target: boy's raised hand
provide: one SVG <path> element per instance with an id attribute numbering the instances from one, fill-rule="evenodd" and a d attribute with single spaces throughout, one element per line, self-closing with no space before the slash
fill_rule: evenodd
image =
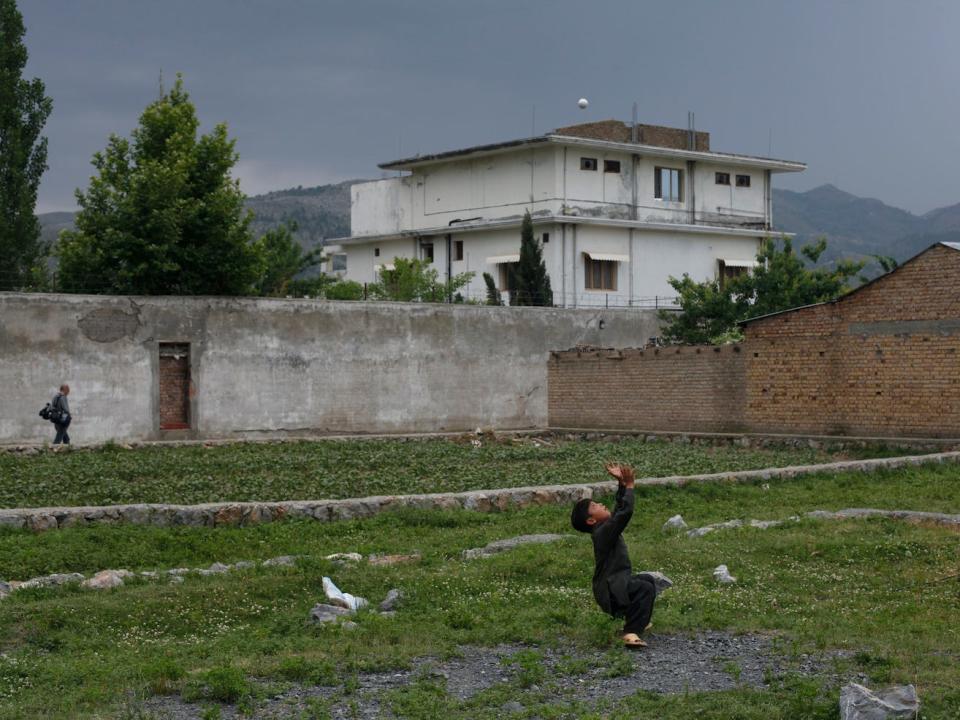
<path id="1" fill-rule="evenodd" d="M 628 465 L 617 463 L 608 463 L 605 467 L 606 471 L 622 485 L 627 488 L 633 488 L 635 480 L 635 473 L 632 467 Z"/>

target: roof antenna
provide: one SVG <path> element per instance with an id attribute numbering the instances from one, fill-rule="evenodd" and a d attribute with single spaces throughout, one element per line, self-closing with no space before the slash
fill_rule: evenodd
<path id="1" fill-rule="evenodd" d="M 631 143 L 636 144 L 638 141 L 637 133 L 638 129 L 638 105 L 635 100 L 632 107 L 632 114 L 631 137 Z"/>
<path id="2" fill-rule="evenodd" d="M 688 111 L 688 150 L 696 150 L 695 135 L 695 115 L 692 111 Z"/>
<path id="3" fill-rule="evenodd" d="M 768 157 L 773 157 L 772 148 L 772 142 L 773 132 L 772 127 L 769 128 L 768 143 Z"/>
<path id="4" fill-rule="evenodd" d="M 158 85 L 158 101 L 163 99 L 165 93 L 163 75 L 163 71 L 161 67 L 159 74 Z"/>
<path id="5" fill-rule="evenodd" d="M 535 103 L 532 107 L 531 133 L 531 137 L 536 137 L 536 107 Z"/>

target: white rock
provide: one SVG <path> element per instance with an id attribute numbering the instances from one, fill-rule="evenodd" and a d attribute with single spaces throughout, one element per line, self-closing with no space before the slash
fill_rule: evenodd
<path id="1" fill-rule="evenodd" d="M 342 592 L 333 582 L 330 578 L 325 576 L 322 580 L 324 591 L 330 603 L 347 609 L 353 611 L 357 610 L 368 605 L 368 601 L 361 597 L 357 597 L 349 593 Z"/>
<path id="2" fill-rule="evenodd" d="M 323 603 L 315 605 L 311 610 L 309 618 L 312 623 L 324 623 L 333 622 L 344 616 L 352 614 L 352 611 L 343 607 Z"/>
<path id="3" fill-rule="evenodd" d="M 249 569 L 255 567 L 255 563 L 251 561 L 239 561 L 234 564 L 234 569 L 241 570 L 245 569 Z"/>
<path id="4" fill-rule="evenodd" d="M 840 720 L 887 720 L 895 718 L 915 718 L 919 711 L 920 705 L 914 685 L 895 686 L 881 690 L 873 691 L 860 684 L 853 683 L 843 686 L 840 695 Z"/>
<path id="5" fill-rule="evenodd" d="M 688 537 L 694 538 L 698 538 L 703 536 L 709 533 L 714 531 L 715 528 L 711 526 L 706 526 L 690 530 L 686 533 Z"/>
<path id="6" fill-rule="evenodd" d="M 662 527 L 662 531 L 680 530 L 687 529 L 688 526 L 680 514 L 676 514 L 667 520 Z"/>
<path id="7" fill-rule="evenodd" d="M 283 556 L 268 559 L 262 562 L 262 565 L 267 567 L 278 566 L 294 566 L 296 563 L 296 556 L 287 555 Z"/>
<path id="8" fill-rule="evenodd" d="M 104 570 L 97 573 L 90 578 L 80 583 L 82 587 L 93 589 L 107 589 L 122 586 L 124 583 L 124 577 L 130 575 L 129 571 Z"/>
<path id="9" fill-rule="evenodd" d="M 403 593 L 398 589 L 391 589 L 388 593 L 384 601 L 380 603 L 379 608 L 380 612 L 388 612 L 395 611 L 403 597 Z"/>
<path id="10" fill-rule="evenodd" d="M 360 553 L 354 553 L 334 553 L 325 557 L 326 560 L 338 563 L 357 562 L 362 561 L 363 557 Z"/>
<path id="11" fill-rule="evenodd" d="M 777 520 L 770 520 L 764 521 L 752 519 L 749 522 L 750 527 L 761 529 L 765 529 L 782 525 L 782 522 Z"/>
<path id="12" fill-rule="evenodd" d="M 655 585 L 657 595 L 658 595 L 665 590 L 671 588 L 674 584 L 672 580 L 664 574 L 658 571 L 644 571 L 638 574 L 645 574 L 651 576 Z"/>
<path id="13" fill-rule="evenodd" d="M 722 584 L 733 584 L 737 582 L 736 578 L 730 574 L 726 564 L 718 565 L 713 572 L 713 576 L 716 581 Z"/>
<path id="14" fill-rule="evenodd" d="M 232 569 L 231 565 L 215 562 L 209 568 L 203 569 L 199 569 L 198 573 L 203 576 L 225 573 Z"/>

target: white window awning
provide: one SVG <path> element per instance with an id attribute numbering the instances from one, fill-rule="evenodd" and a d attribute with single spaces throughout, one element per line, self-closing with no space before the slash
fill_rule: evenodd
<path id="1" fill-rule="evenodd" d="M 519 254 L 486 257 L 486 263 L 497 265 L 497 264 L 518 263 L 520 260 L 520 255 Z"/>
<path id="2" fill-rule="evenodd" d="M 629 263 L 629 256 L 627 255 L 607 253 L 593 252 L 584 251 L 583 254 L 593 260 L 599 261 L 618 262 Z"/>
<path id="3" fill-rule="evenodd" d="M 719 261 L 723 263 L 725 267 L 742 268 L 753 268 L 759 265 L 756 260 L 719 258 Z"/>

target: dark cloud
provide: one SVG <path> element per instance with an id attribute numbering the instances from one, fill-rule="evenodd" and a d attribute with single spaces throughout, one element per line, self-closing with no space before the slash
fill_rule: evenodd
<path id="1" fill-rule="evenodd" d="M 807 173 L 778 179 L 780 186 L 801 189 L 826 182 L 918 212 L 960 201 L 953 166 L 960 140 L 953 126 L 960 113 L 960 95 L 953 89 L 960 48 L 951 35 L 960 24 L 960 4 L 947 0 L 851 0 L 842 4 L 826 0 L 709 0 L 679 2 L 524 0 L 329 2 L 301 0 L 21 0 L 31 57 L 28 72 L 44 79 L 56 106 L 48 126 L 51 165 L 41 189 L 41 211 L 71 207 L 73 188 L 86 185 L 91 154 L 105 145 L 109 133 L 129 134 L 144 106 L 157 96 L 160 70 L 168 82 L 181 71 L 205 124 L 227 121 L 241 153 L 240 175 L 247 193 L 379 174 L 375 164 L 392 157 L 528 135 L 536 106 L 536 133 L 583 119 L 630 116 L 632 101 L 638 101 L 642 121 L 685 126 L 687 110 L 695 110 L 698 127 L 712 131 L 715 149 L 766 154 L 809 162 Z M 580 95 L 592 101 L 586 113 L 574 107 Z"/>

